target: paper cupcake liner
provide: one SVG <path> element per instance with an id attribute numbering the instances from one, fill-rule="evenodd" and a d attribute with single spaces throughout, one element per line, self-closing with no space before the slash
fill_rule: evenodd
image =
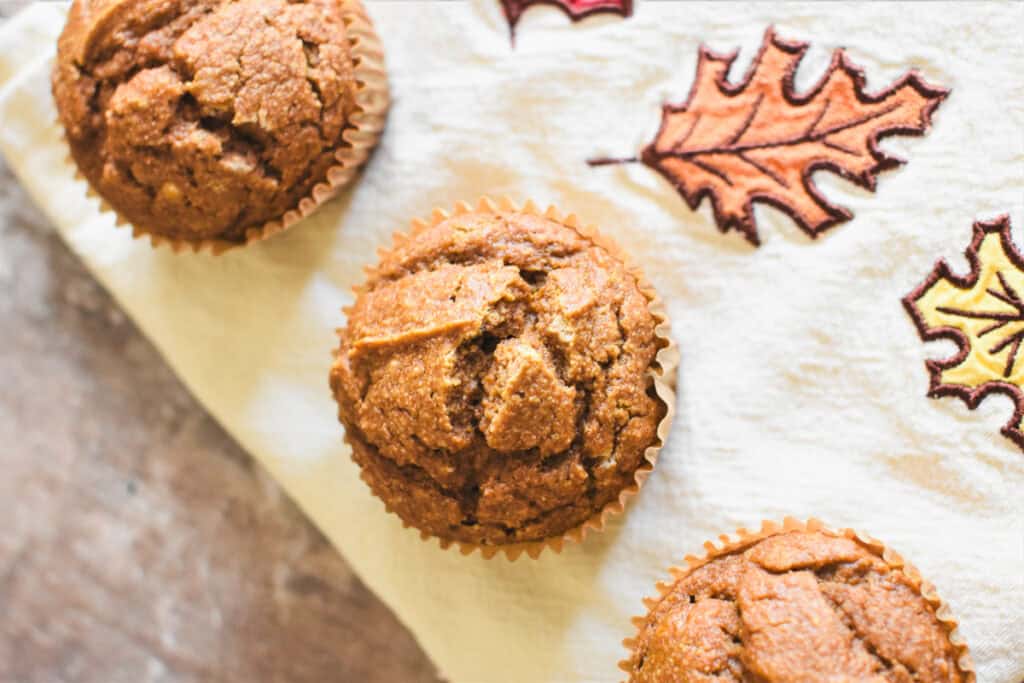
<path id="1" fill-rule="evenodd" d="M 497 201 L 482 196 L 475 208 L 466 202 L 457 202 L 452 213 L 436 207 L 428 220 L 413 219 L 410 232 L 398 232 L 393 235 L 393 249 L 451 217 L 475 211 L 495 213 L 500 211 L 519 212 L 546 218 L 572 229 L 619 260 L 636 280 L 641 291 L 648 301 L 648 309 L 658 323 L 654 332 L 663 345 L 655 357 L 655 367 L 650 370 L 657 396 L 666 405 L 666 414 L 656 429 L 657 443 L 647 448 L 644 455 L 645 462 L 635 471 L 633 484 L 622 490 L 617 497 L 585 522 L 559 536 L 537 541 L 497 545 L 486 545 L 440 538 L 417 528 L 423 541 L 437 540 L 442 549 L 455 548 L 465 556 L 478 551 L 487 560 L 501 553 L 511 562 L 524 554 L 535 560 L 546 548 L 558 554 L 566 544 L 582 542 L 589 532 L 602 532 L 610 518 L 623 512 L 627 501 L 637 494 L 654 468 L 659 453 L 665 444 L 675 412 L 675 379 L 679 361 L 679 350 L 670 336 L 670 324 L 665 305 L 641 270 L 614 241 L 598 232 L 597 227 L 583 225 L 575 214 L 563 214 L 552 205 L 542 212 L 533 201 L 526 201 L 521 208 L 507 197 Z M 352 288 L 356 298 L 366 290 L 362 284 Z M 362 447 L 351 441 L 346 430 L 345 441 L 354 449 Z M 369 279 L 376 271 L 376 266 L 368 266 L 365 270 Z M 361 477 L 373 493 L 365 473 L 361 469 Z M 384 501 L 388 513 L 398 514 Z M 416 528 L 403 519 L 402 524 L 407 528 Z M 381 257 L 389 253 L 386 248 L 378 251 Z M 352 308 L 347 306 L 343 312 L 349 317 Z"/>
<path id="2" fill-rule="evenodd" d="M 713 541 L 706 541 L 703 545 L 706 553 L 701 557 L 689 555 L 684 558 L 685 566 L 671 566 L 667 572 L 672 576 L 672 581 L 661 581 L 656 584 L 657 596 L 644 598 L 643 603 L 648 612 L 631 620 L 637 631 L 635 636 L 623 640 L 622 644 L 630 652 L 630 658 L 618 662 L 619 669 L 631 674 L 632 666 L 632 656 L 642 629 L 650 612 L 672 589 L 677 582 L 714 559 L 740 551 L 765 538 L 791 532 L 818 532 L 829 536 L 848 539 L 857 542 L 881 558 L 890 568 L 901 571 L 924 598 L 934 609 L 936 617 L 946 631 L 949 640 L 957 652 L 956 663 L 968 683 L 974 683 L 976 677 L 968 646 L 957 629 L 958 623 L 948 605 L 940 599 L 934 586 L 923 578 L 918 570 L 898 553 L 882 542 L 870 536 L 849 528 L 834 530 L 825 526 L 823 522 L 812 518 L 805 522 L 787 516 L 781 525 L 772 521 L 763 521 L 760 531 L 751 532 L 744 528 L 737 530 L 734 538 L 724 534 L 720 536 L 717 544 Z"/>
<path id="3" fill-rule="evenodd" d="M 349 184 L 375 148 L 384 128 L 390 101 L 383 46 L 360 0 L 342 0 L 342 18 L 346 25 L 356 84 L 355 102 L 357 106 L 341 136 L 345 144 L 334 152 L 336 164 L 328 168 L 324 182 L 317 183 L 308 195 L 300 200 L 297 205 L 278 218 L 245 230 L 245 241 L 238 242 L 212 238 L 189 240 L 168 237 L 129 221 L 95 190 L 69 153 L 65 161 L 73 167 L 76 178 L 87 182 L 86 195 L 98 200 L 102 211 L 114 214 L 116 227 L 130 228 L 134 239 L 148 238 L 153 248 L 166 246 L 176 253 L 207 251 L 214 255 L 266 239 L 287 229 L 312 214 Z M 62 137 L 67 145 L 66 134 L 61 126 Z"/>

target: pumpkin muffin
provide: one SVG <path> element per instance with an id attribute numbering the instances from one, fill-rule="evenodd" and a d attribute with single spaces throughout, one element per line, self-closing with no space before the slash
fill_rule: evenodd
<path id="1" fill-rule="evenodd" d="M 861 682 L 866 683 L 960 683 L 974 680 L 973 672 L 960 666 L 966 659 L 966 648 L 950 640 L 955 624 L 940 612 L 941 604 L 914 569 L 877 542 L 863 540 L 853 532 L 833 533 L 814 523 L 805 528 L 789 521 L 786 528 L 735 544 L 684 570 L 677 570 L 675 583 L 661 587 L 662 593 L 639 622 L 638 636 L 626 642 L 633 652 L 623 667 L 630 675 L 629 683 L 680 683 L 694 681 L 752 681 L 771 683 Z"/>
<path id="2" fill-rule="evenodd" d="M 357 139 L 368 149 L 376 142 L 386 106 L 386 83 L 381 75 L 371 96 L 359 78 L 358 53 L 375 40 L 358 0 L 75 0 L 60 40 L 53 78 L 53 94 L 74 162 L 96 192 L 125 220 L 141 231 L 175 243 L 213 241 L 235 245 L 261 236 L 270 222 L 280 224 L 288 212 L 308 213 L 340 183 L 329 175 L 340 166 L 361 164 L 367 154 L 352 154 L 355 129 L 369 128 L 370 135 Z M 361 104 L 372 100 L 370 116 Z"/>
<path id="3" fill-rule="evenodd" d="M 652 467 L 650 450 L 661 446 L 658 431 L 668 407 L 656 391 L 657 353 L 669 343 L 655 329 L 665 321 L 651 312 L 651 296 L 617 255 L 570 225 L 527 211 L 466 211 L 420 228 L 385 255 L 356 295 L 329 379 L 355 460 L 369 486 L 404 522 L 442 540 L 477 547 L 536 542 L 562 536 L 618 502 L 623 491 L 638 489 L 637 476 Z"/>

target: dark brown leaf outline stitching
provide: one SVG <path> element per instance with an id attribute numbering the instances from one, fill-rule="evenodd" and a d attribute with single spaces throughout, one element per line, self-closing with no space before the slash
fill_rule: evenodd
<path id="1" fill-rule="evenodd" d="M 1015 267 L 1024 272 L 1024 257 L 1012 241 L 1010 216 L 1005 214 L 989 221 L 976 221 L 973 225 L 974 237 L 964 253 L 971 269 L 967 275 L 962 277 L 955 275 L 945 260 L 938 261 L 932 272 L 924 282 L 902 299 L 904 307 L 912 319 L 921 339 L 925 342 L 948 338 L 957 344 L 959 352 L 946 360 L 929 359 L 926 363 L 930 378 L 927 396 L 933 398 L 948 396 L 958 397 L 973 411 L 988 394 L 999 393 L 1009 396 L 1015 402 L 1015 409 L 1009 421 L 1000 431 L 1024 451 L 1024 434 L 1018 426 L 1024 418 L 1024 390 L 1014 383 L 1002 381 L 990 381 L 972 389 L 963 385 L 943 383 L 941 377 L 943 372 L 962 363 L 970 353 L 971 345 L 969 338 L 962 330 L 949 326 L 930 328 L 916 303 L 941 279 L 947 280 L 959 289 L 968 290 L 975 287 L 982 271 L 978 251 L 987 234 L 998 234 L 1005 253 Z"/>
<path id="2" fill-rule="evenodd" d="M 602 13 L 617 14 L 624 18 L 631 17 L 633 8 L 633 0 L 603 0 L 598 4 L 581 9 L 577 9 L 574 0 L 500 0 L 504 13 L 509 25 L 511 44 L 515 46 L 515 35 L 516 27 L 523 13 L 530 7 L 534 5 L 550 5 L 558 8 L 575 23 L 589 16 Z"/>
<path id="3" fill-rule="evenodd" d="M 787 214 L 812 240 L 833 226 L 853 218 L 850 211 L 827 200 L 813 183 L 811 177 L 816 170 L 827 170 L 873 193 L 877 184 L 877 174 L 904 164 L 906 160 L 880 150 L 877 145 L 882 138 L 899 135 L 921 137 L 931 127 L 931 115 L 951 91 L 945 88 L 928 85 L 916 69 L 912 69 L 888 87 L 875 94 L 864 93 L 866 78 L 862 69 L 850 61 L 843 49 L 835 50 L 829 65 L 822 77 L 802 96 L 794 92 L 794 76 L 809 46 L 808 42 L 783 40 L 775 33 L 774 26 L 768 26 L 761 47 L 740 83 L 732 85 L 727 81 L 729 71 L 738 54 L 738 49 L 728 53 L 717 53 L 702 44 L 699 49 L 698 69 L 686 100 L 682 105 L 663 104 L 661 125 L 652 142 L 643 148 L 639 157 L 588 159 L 588 166 L 598 166 L 641 161 L 668 180 L 692 210 L 696 210 L 705 197 L 709 196 L 719 231 L 725 233 L 735 229 L 743 233 L 746 239 L 756 247 L 760 242 L 752 207 L 754 200 L 769 204 Z M 736 97 L 747 88 L 755 74 L 769 45 L 798 57 L 782 75 L 782 94 L 788 104 L 801 107 L 818 95 L 837 69 L 842 69 L 854 83 L 854 92 L 859 102 L 876 105 L 907 84 L 925 98 L 935 98 L 921 112 L 919 128 L 896 126 L 875 130 L 868 137 L 868 148 L 876 163 L 862 174 L 851 173 L 828 158 L 812 161 L 801 171 L 802 183 L 807 193 L 832 217 L 816 228 L 808 224 L 789 205 L 769 194 L 759 192 L 750 195 L 744 207 L 745 218 L 723 217 L 714 190 L 706 186 L 689 195 L 682 184 L 656 164 L 667 155 L 657 153 L 655 147 L 665 130 L 669 114 L 687 111 L 701 82 L 700 66 L 717 62 L 727 66 L 714 82 L 725 97 Z"/>

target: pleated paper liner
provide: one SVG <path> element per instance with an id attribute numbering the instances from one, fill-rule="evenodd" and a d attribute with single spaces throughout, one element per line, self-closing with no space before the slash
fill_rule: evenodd
<path id="1" fill-rule="evenodd" d="M 949 640 L 957 652 L 957 664 L 967 683 L 974 683 L 976 676 L 967 644 L 957 630 L 958 623 L 948 606 L 939 597 L 933 585 L 924 579 L 916 568 L 904 560 L 902 556 L 879 540 L 852 529 L 833 530 L 817 519 L 811 519 L 805 522 L 787 516 L 781 525 L 772 521 L 763 521 L 760 531 L 751 532 L 744 528 L 737 530 L 734 538 L 724 534 L 720 536 L 717 544 L 713 541 L 706 541 L 703 545 L 706 553 L 701 557 L 690 555 L 684 558 L 685 566 L 672 566 L 668 571 L 673 580 L 656 583 L 657 596 L 644 598 L 643 603 L 649 613 L 672 589 L 677 582 L 714 559 L 742 551 L 759 541 L 772 536 L 793 532 L 817 532 L 833 537 L 852 540 L 882 559 L 891 568 L 904 574 L 919 593 L 933 608 L 937 619 L 945 629 Z M 637 645 L 639 636 L 648 614 L 631 619 L 637 630 L 636 636 L 624 639 L 622 644 L 630 652 L 630 659 L 619 661 L 619 668 L 628 674 L 632 671 L 632 655 Z"/>
<path id="2" fill-rule="evenodd" d="M 67 161 L 75 170 L 75 177 L 86 182 L 88 196 L 99 200 L 101 210 L 115 215 L 117 227 L 131 228 L 133 239 L 148 239 L 154 248 L 165 246 L 177 253 L 207 251 L 214 255 L 266 239 L 286 230 L 315 212 L 351 182 L 376 145 L 384 128 L 390 100 L 383 46 L 360 0 L 341 0 L 343 20 L 346 26 L 356 83 L 356 109 L 341 136 L 344 143 L 335 153 L 336 164 L 328 169 L 324 181 L 315 185 L 309 195 L 300 200 L 297 206 L 276 219 L 246 230 L 244 240 L 239 242 L 210 238 L 187 240 L 168 237 L 128 221 L 97 192 L 79 170 L 69 153 Z"/>
<path id="3" fill-rule="evenodd" d="M 501 553 L 512 562 L 524 554 L 535 560 L 546 548 L 558 554 L 566 544 L 582 542 L 589 533 L 603 531 L 609 518 L 623 512 L 628 499 L 636 495 L 654 468 L 658 455 L 666 440 L 675 411 L 675 379 L 679 361 L 678 348 L 670 337 L 670 324 L 664 303 L 647 280 L 642 271 L 613 241 L 598 232 L 596 227 L 583 224 L 575 214 L 565 215 L 552 205 L 543 212 L 530 200 L 520 207 L 506 197 L 496 201 L 485 197 L 479 200 L 475 208 L 466 202 L 457 202 L 451 212 L 438 208 L 434 209 L 429 220 L 413 219 L 409 233 L 394 233 L 393 249 L 451 217 L 473 212 L 517 212 L 545 218 L 564 225 L 621 261 L 636 280 L 641 291 L 648 301 L 648 309 L 657 322 L 655 332 L 662 345 L 655 358 L 655 366 L 650 369 L 656 394 L 666 407 L 666 414 L 657 427 L 657 443 L 646 450 L 643 464 L 635 471 L 633 484 L 621 491 L 617 498 L 580 525 L 559 536 L 537 541 L 496 545 L 485 545 L 439 538 L 419 529 L 422 540 L 429 542 L 436 539 L 442 549 L 456 549 L 466 556 L 478 551 L 487 560 Z M 350 439 L 346 431 L 345 441 L 354 449 L 362 447 Z M 364 284 L 353 288 L 356 299 L 364 290 Z M 371 266 L 364 269 L 371 278 L 377 268 Z M 386 248 L 378 251 L 381 257 L 389 253 Z M 364 473 L 362 479 L 373 492 Z M 385 502 L 388 513 L 396 512 Z M 348 317 L 352 309 L 348 307 L 343 311 Z M 403 526 L 411 528 L 410 524 L 402 520 Z"/>

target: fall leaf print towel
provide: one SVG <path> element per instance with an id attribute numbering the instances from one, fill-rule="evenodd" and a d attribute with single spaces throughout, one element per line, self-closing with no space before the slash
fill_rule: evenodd
<path id="1" fill-rule="evenodd" d="M 1022 4 L 961 3 L 907 17 L 909 5 L 890 3 L 764 3 L 638 2 L 630 19 L 569 23 L 553 8 L 530 9 L 553 18 L 522 29 L 516 50 L 508 50 L 506 20 L 497 2 L 478 2 L 367 2 L 368 10 L 385 42 L 395 104 L 381 145 L 357 185 L 290 234 L 212 263 L 154 251 L 112 227 L 67 169 L 49 94 L 47 53 L 62 23 L 61 3 L 36 3 L 23 21 L 0 28 L 0 152 L 72 252 L 97 276 L 199 400 L 323 531 L 367 585 L 391 607 L 451 683 L 589 683 L 614 679 L 628 623 L 653 581 L 684 552 L 725 529 L 785 516 L 818 517 L 870 531 L 912 556 L 959 618 L 983 683 L 1019 683 L 1024 677 L 1024 614 L 1020 609 L 1020 491 L 1024 489 L 1024 456 L 999 430 L 1009 405 L 1003 397 L 990 397 L 972 414 L 956 399 L 926 401 L 923 362 L 948 350 L 923 345 L 899 302 L 943 255 L 957 275 L 971 271 L 962 257 L 972 219 L 1007 213 L 1023 217 L 1024 91 L 1020 87 Z M 491 563 L 439 551 L 397 523 L 367 491 L 342 441 L 324 374 L 339 314 L 378 246 L 437 204 L 487 193 L 585 211 L 640 262 L 666 303 L 682 353 L 678 415 L 654 476 L 620 522 L 585 545 L 533 563 Z M 700 42 L 754 47 L 773 21 L 782 35 L 815 40 L 822 66 L 800 65 L 811 81 L 826 67 L 828 46 L 848 45 L 880 88 L 915 64 L 932 81 L 953 88 L 926 139 L 883 143 L 912 160 L 903 171 L 883 176 L 876 196 L 850 191 L 829 172 L 816 175 L 824 194 L 855 211 L 858 221 L 813 244 L 785 215 L 765 211 L 759 229 L 766 238 L 755 253 L 740 239 L 722 239 L 703 214 L 690 212 L 659 175 L 642 166 L 589 170 L 582 162 L 591 155 L 630 152 L 672 88 L 686 95 L 693 73 L 678 73 L 683 54 L 695 63 Z M 0 247 L 0 281 L 18 291 L 17 235 Z M 784 235 L 768 228 L 768 220 L 793 228 Z M 990 349 L 1004 329 L 982 338 Z"/>

